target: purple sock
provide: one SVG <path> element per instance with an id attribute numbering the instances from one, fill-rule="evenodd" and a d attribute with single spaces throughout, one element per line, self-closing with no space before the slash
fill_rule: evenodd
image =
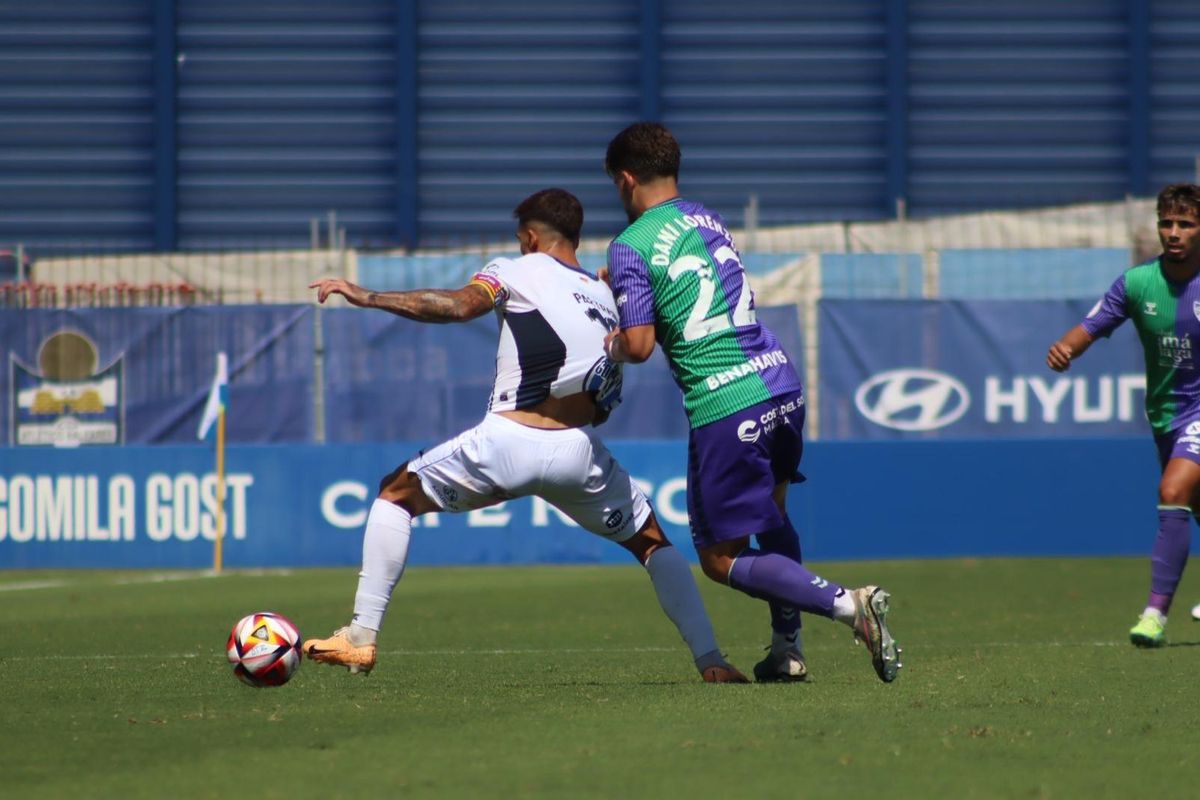
<path id="1" fill-rule="evenodd" d="M 766 553 L 748 547 L 736 559 L 730 572 L 729 582 L 732 587 L 753 597 L 796 607 L 803 611 L 832 618 L 834 598 L 843 591 L 842 587 L 813 574 L 797 562 L 776 553 Z"/>
<path id="2" fill-rule="evenodd" d="M 803 563 L 799 536 L 786 516 L 784 525 L 778 528 L 755 536 L 760 552 L 781 555 L 799 564 Z M 774 600 L 769 600 L 772 632 L 791 638 L 801 627 L 801 617 L 795 605 L 781 603 Z"/>
<path id="3" fill-rule="evenodd" d="M 1167 614 L 1188 559 L 1190 546 L 1191 532 L 1190 524 L 1191 516 L 1190 510 L 1176 507 L 1159 507 L 1159 530 L 1151 553 L 1151 589 L 1147 605 Z"/>

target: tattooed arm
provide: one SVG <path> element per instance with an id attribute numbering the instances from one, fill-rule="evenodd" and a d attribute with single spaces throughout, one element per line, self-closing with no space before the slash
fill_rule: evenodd
<path id="1" fill-rule="evenodd" d="M 467 321 L 482 316 L 493 309 L 493 299 L 486 290 L 474 283 L 456 290 L 422 289 L 408 291 L 374 292 L 341 279 L 327 278 L 316 281 L 308 287 L 318 290 L 317 301 L 323 304 L 332 294 L 340 294 L 351 304 L 359 307 L 379 309 L 410 319 L 422 322 L 442 323 Z"/>

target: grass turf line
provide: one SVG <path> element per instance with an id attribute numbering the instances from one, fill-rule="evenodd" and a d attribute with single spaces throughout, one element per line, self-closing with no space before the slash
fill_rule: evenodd
<path id="1" fill-rule="evenodd" d="M 1187 797 L 1200 756 L 1193 733 L 1200 626 L 1187 619 L 1197 583 L 1185 580 L 1168 633 L 1172 646 L 1151 652 L 1132 649 L 1125 639 L 1146 592 L 1146 559 L 994 560 L 818 564 L 820 575 L 852 585 L 876 580 L 893 592 L 893 630 L 905 650 L 900 680 L 882 685 L 845 627 L 808 616 L 803 639 L 814 681 L 809 685 L 709 686 L 700 683 L 686 650 L 657 606 L 645 572 L 635 567 L 412 568 L 400 585 L 382 635 L 380 665 L 367 679 L 307 662 L 286 687 L 257 691 L 237 683 L 224 660 L 224 640 L 235 619 L 255 609 L 285 612 L 309 635 L 323 635 L 346 620 L 353 596 L 353 570 L 326 570 L 206 577 L 128 572 L 0 572 L 0 769 L 4 792 L 14 797 L 310 797 L 732 797 L 836 797 L 866 791 L 897 797 Z M 701 585 L 723 648 L 748 673 L 768 638 L 766 605 L 705 581 Z"/>

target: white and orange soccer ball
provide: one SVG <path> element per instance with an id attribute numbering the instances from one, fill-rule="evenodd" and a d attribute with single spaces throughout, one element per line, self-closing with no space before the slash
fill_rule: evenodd
<path id="1" fill-rule="evenodd" d="M 227 655 L 237 678 L 250 686 L 259 687 L 279 686 L 287 682 L 295 672 L 301 661 L 301 635 L 296 625 L 283 615 L 273 612 L 257 612 L 245 616 L 234 625 L 227 642 Z"/>

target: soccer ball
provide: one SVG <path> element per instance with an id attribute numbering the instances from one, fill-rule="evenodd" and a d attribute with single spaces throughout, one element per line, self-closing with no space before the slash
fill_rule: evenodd
<path id="1" fill-rule="evenodd" d="M 244 617 L 234 625 L 227 642 L 227 655 L 236 677 L 246 684 L 256 687 L 280 686 L 288 681 L 299 666 L 301 659 L 301 635 L 295 624 L 281 614 L 270 612 L 256 612 Z"/>

